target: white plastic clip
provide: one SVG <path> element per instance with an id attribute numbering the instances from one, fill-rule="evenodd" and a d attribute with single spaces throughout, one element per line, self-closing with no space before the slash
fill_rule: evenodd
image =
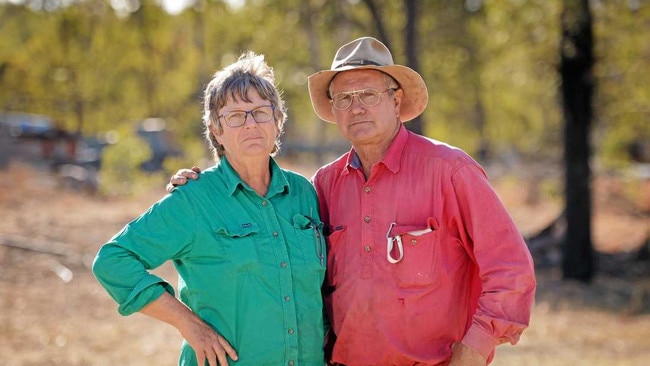
<path id="1" fill-rule="evenodd" d="M 387 239 L 387 259 L 391 264 L 395 264 L 400 262 L 403 258 L 404 252 L 401 235 L 397 235 L 394 237 L 390 236 L 392 229 L 396 224 L 394 221 L 389 227 L 388 231 L 386 235 Z M 425 229 L 420 230 L 416 230 L 410 231 L 404 234 L 415 236 L 420 236 L 433 231 L 430 227 Z M 399 254 L 398 258 L 394 258 L 391 254 L 394 247 L 395 242 L 397 243 L 397 247 Z"/>

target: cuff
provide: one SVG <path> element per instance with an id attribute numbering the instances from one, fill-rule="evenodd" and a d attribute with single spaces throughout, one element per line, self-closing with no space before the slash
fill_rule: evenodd
<path id="1" fill-rule="evenodd" d="M 462 343 L 474 349 L 487 359 L 488 359 L 493 352 L 496 347 L 499 343 L 497 339 L 486 333 L 476 326 L 474 324 L 468 331 L 463 338 Z"/>
<path id="2" fill-rule="evenodd" d="M 149 275 L 140 281 L 133 290 L 127 299 L 119 306 L 118 310 L 120 314 L 125 316 L 139 311 L 144 307 L 158 298 L 165 292 L 169 292 L 173 296 L 175 295 L 173 287 L 171 285 L 155 275 Z"/>

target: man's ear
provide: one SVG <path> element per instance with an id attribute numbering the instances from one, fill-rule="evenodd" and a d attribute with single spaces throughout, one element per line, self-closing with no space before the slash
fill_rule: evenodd
<path id="1" fill-rule="evenodd" d="M 394 100 L 397 116 L 399 119 L 401 107 L 401 101 L 403 97 L 403 90 L 400 88 L 394 91 Z"/>

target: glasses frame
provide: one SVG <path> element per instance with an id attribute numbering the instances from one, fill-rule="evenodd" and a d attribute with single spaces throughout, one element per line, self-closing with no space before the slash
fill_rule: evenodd
<path id="1" fill-rule="evenodd" d="M 397 89 L 389 88 L 383 91 L 380 91 L 374 88 L 367 88 L 363 89 L 337 93 L 330 98 L 330 103 L 334 109 L 342 111 L 348 109 L 352 106 L 355 95 L 360 103 L 365 106 L 370 107 L 378 105 L 381 99 L 381 95 L 393 91 L 393 92 Z M 340 108 L 335 105 L 335 100 L 339 95 L 351 96 L 349 104 L 344 108 Z M 370 104 L 366 103 L 361 99 L 360 95 L 363 93 L 367 93 L 369 92 L 378 95 L 377 102 Z"/>
<path id="2" fill-rule="evenodd" d="M 266 123 L 271 121 L 275 119 L 275 106 L 271 105 L 263 105 L 254 108 L 250 110 L 234 110 L 226 112 L 218 116 L 217 118 L 222 118 L 227 126 L 233 128 L 239 127 L 245 125 L 249 114 L 250 114 L 253 119 L 257 124 Z M 265 121 L 258 121 L 253 113 L 253 112 L 261 108 L 271 108 L 272 113 L 271 114 L 271 118 Z M 234 113 L 240 113 L 243 112 L 245 116 L 241 124 L 233 125 L 229 124 L 228 116 Z"/>

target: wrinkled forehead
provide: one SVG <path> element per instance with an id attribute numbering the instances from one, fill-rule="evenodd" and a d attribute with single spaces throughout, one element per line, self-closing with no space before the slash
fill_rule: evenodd
<path id="1" fill-rule="evenodd" d="M 385 77 L 388 75 L 380 71 L 372 69 L 362 69 L 358 70 L 341 71 L 335 75 L 330 82 L 329 86 L 329 90 L 331 93 L 335 93 L 343 91 L 363 89 L 366 88 L 380 88 L 385 86 Z"/>

